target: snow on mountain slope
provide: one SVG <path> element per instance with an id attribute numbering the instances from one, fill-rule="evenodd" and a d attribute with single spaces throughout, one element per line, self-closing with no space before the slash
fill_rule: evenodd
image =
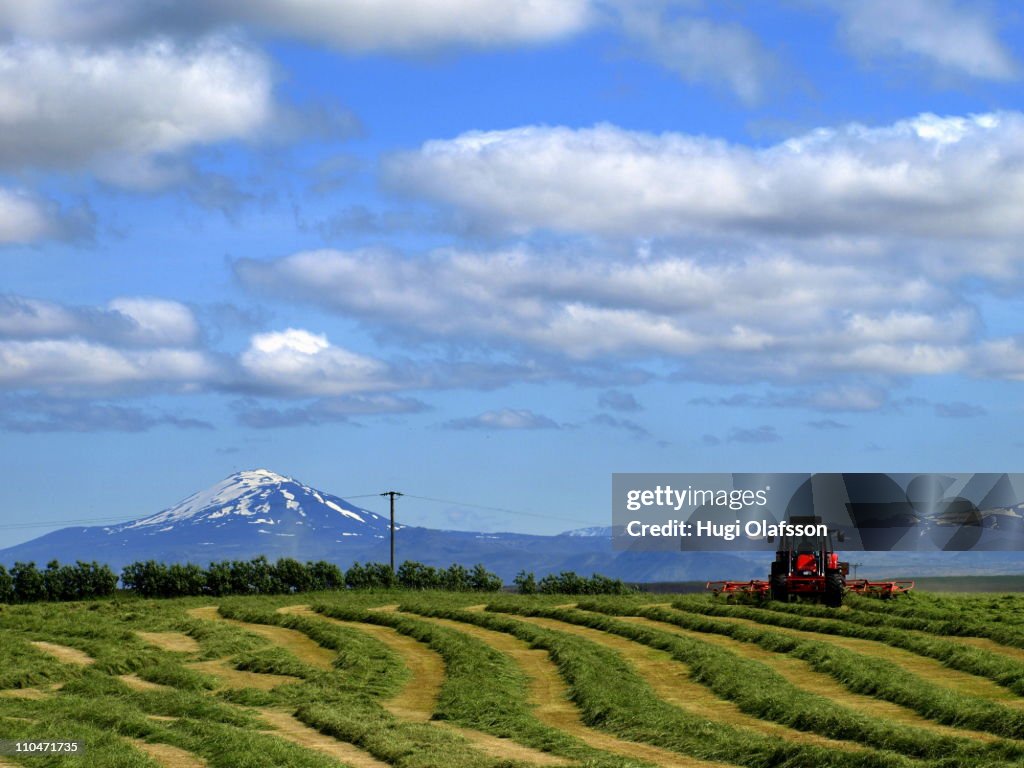
<path id="1" fill-rule="evenodd" d="M 318 491 L 295 480 L 264 469 L 240 471 L 211 487 L 190 496 L 174 506 L 158 513 L 123 525 L 107 527 L 106 531 L 112 535 L 136 531 L 156 535 L 199 526 L 214 528 L 241 526 L 256 526 L 257 533 L 282 536 L 295 535 L 296 529 L 302 527 L 302 534 L 318 530 L 347 536 L 380 535 L 387 527 L 387 520 L 373 513 L 354 506 L 344 500 Z"/>
<path id="2" fill-rule="evenodd" d="M 561 533 L 560 536 L 579 537 L 611 537 L 613 530 L 611 526 L 594 526 L 569 530 Z"/>

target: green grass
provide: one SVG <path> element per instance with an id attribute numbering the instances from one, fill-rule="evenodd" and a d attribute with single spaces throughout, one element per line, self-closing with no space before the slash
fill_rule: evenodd
<path id="1" fill-rule="evenodd" d="M 745 713 L 801 730 L 836 739 L 852 741 L 880 749 L 896 751 L 909 756 L 935 760 L 954 755 L 965 765 L 987 760 L 991 757 L 1024 759 L 1024 745 L 1000 744 L 995 747 L 981 746 L 972 741 L 947 737 L 923 729 L 897 725 L 853 711 L 825 698 L 797 688 L 761 662 L 747 659 L 719 646 L 696 639 L 616 620 L 608 616 L 569 609 L 519 608 L 516 612 L 547 617 L 612 633 L 667 652 L 690 668 L 694 680 L 705 685 L 722 698 L 734 701 Z M 649 611 L 639 613 L 650 616 L 660 615 Z M 508 604 L 494 607 L 509 610 Z"/>
<path id="2" fill-rule="evenodd" d="M 693 715 L 661 701 L 646 683 L 616 653 L 585 639 L 492 614 L 472 613 L 411 601 L 402 608 L 453 619 L 510 634 L 549 652 L 569 686 L 572 697 L 588 725 L 606 730 L 624 739 L 643 742 L 703 759 L 724 761 L 753 767 L 780 765 L 856 766 L 892 766 L 908 764 L 902 756 L 881 752 L 856 753 L 837 752 L 739 729 Z M 546 613 L 559 613 L 550 608 Z"/>
<path id="3" fill-rule="evenodd" d="M 534 717 L 526 700 L 526 679 L 510 659 L 476 639 L 455 631 L 400 614 L 368 612 L 363 608 L 331 601 L 316 603 L 315 608 L 326 616 L 351 621 L 363 621 L 390 627 L 425 644 L 442 656 L 446 666 L 446 678 L 441 689 L 436 718 L 505 738 L 510 738 L 532 747 L 594 766 L 623 766 L 635 763 L 590 747 L 565 733 L 545 726 Z M 421 602 L 436 605 L 443 602 L 455 606 L 469 604 L 461 595 L 432 595 Z"/>
<path id="4" fill-rule="evenodd" d="M 661 608 L 635 608 L 637 615 L 677 625 L 690 630 L 720 634 L 745 642 L 754 643 L 770 651 L 790 654 L 809 663 L 813 669 L 830 675 L 852 692 L 876 697 L 914 710 L 923 716 L 943 724 L 985 731 L 1005 738 L 1018 739 L 1024 737 L 1024 711 L 1003 706 L 979 697 L 967 696 L 928 682 L 892 663 L 879 658 L 854 652 L 823 641 L 809 640 L 758 627 L 717 620 L 708 615 Z M 587 603 L 584 607 L 600 610 L 612 610 L 606 602 Z"/>
<path id="5" fill-rule="evenodd" d="M 847 612 L 841 611 L 828 614 L 823 606 L 769 602 L 762 607 L 724 606 L 703 596 L 680 598 L 673 602 L 674 608 L 711 615 L 732 616 L 754 620 L 760 623 L 792 629 L 875 641 L 940 661 L 950 668 L 987 678 L 1019 695 L 1024 695 L 1024 662 L 986 649 L 973 647 L 937 636 L 928 636 L 892 626 L 886 617 L 858 621 Z M 966 631 L 955 634 L 973 634 Z"/>
<path id="6" fill-rule="evenodd" d="M 323 733 L 351 743 L 397 768 L 497 768 L 516 764 L 487 755 L 455 731 L 394 717 L 383 704 L 410 680 L 402 659 L 369 633 L 311 616 L 275 613 L 282 604 L 307 603 L 330 617 L 389 626 L 427 645 L 443 657 L 447 671 L 434 717 L 551 752 L 583 767 L 625 768 L 643 763 L 593 748 L 578 738 L 539 721 L 527 700 L 527 681 L 514 660 L 460 630 L 431 623 L 429 617 L 446 617 L 508 634 L 550 654 L 586 724 L 616 736 L 692 756 L 756 768 L 814 766 L 841 768 L 1001 766 L 1024 764 L 1024 742 L 998 741 L 987 744 L 872 718 L 796 687 L 765 665 L 711 643 L 618 620 L 614 614 L 638 614 L 701 632 L 718 633 L 802 660 L 856 692 L 900 704 L 938 722 L 1015 738 L 1024 737 L 1024 711 L 926 682 L 890 661 L 870 659 L 829 642 L 829 635 L 863 637 L 903 648 L 995 681 L 1018 695 L 1024 690 L 1024 664 L 1007 656 L 957 643 L 956 636 L 971 634 L 1005 643 L 1020 636 L 1014 622 L 1024 622 L 1024 597 L 919 595 L 912 600 L 889 603 L 852 599 L 849 608 L 835 613 L 813 606 L 725 607 L 701 597 L 681 598 L 683 611 L 650 606 L 667 598 L 651 595 L 584 599 L 583 611 L 555 607 L 579 598 L 381 591 L 221 598 L 221 614 L 244 623 L 277 625 L 300 632 L 336 654 L 332 670 L 312 666 L 241 625 L 192 617 L 187 610 L 214 601 L 198 598 L 157 601 L 119 597 L 82 603 L 0 606 L 0 689 L 61 687 L 41 700 L 0 696 L 0 738 L 82 739 L 89 756 L 8 758 L 19 765 L 146 768 L 157 765 L 132 740 L 162 742 L 194 753 L 214 768 L 328 767 L 336 761 L 278 737 L 261 719 L 257 707 L 279 707 Z M 686 664 L 695 680 L 749 714 L 790 727 L 864 745 L 861 751 L 838 751 L 743 729 L 692 714 L 661 700 L 620 654 L 586 638 L 520 621 L 516 613 L 541 615 L 607 632 L 665 651 Z M 297 681 L 271 690 L 220 689 L 216 678 L 188 666 L 191 662 L 218 659 L 250 672 L 290 675 Z M 140 639 L 138 632 L 184 632 L 199 644 L 195 654 L 165 651 Z M 45 641 L 80 649 L 96 661 L 87 667 L 63 664 L 30 644 Z M 798 638 L 771 628 L 773 624 L 822 632 L 820 641 Z M 132 673 L 164 687 L 138 691 L 117 678 Z M 725 622 L 716 613 L 755 618 L 757 627 Z M 506 613 L 464 611 L 467 606 L 486 602 Z M 401 613 L 373 612 L 367 608 L 400 602 Z"/>

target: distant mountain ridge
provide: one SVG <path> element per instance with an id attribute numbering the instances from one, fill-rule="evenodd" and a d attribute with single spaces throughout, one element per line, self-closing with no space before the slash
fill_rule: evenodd
<path id="1" fill-rule="evenodd" d="M 152 559 L 168 562 L 193 562 L 204 565 L 214 560 L 292 557 L 301 560 L 326 560 L 347 568 L 354 562 L 387 562 L 389 555 L 389 520 L 340 498 L 264 468 L 239 472 L 163 511 L 118 525 L 64 528 L 0 551 L 0 563 L 99 560 L 118 570 L 131 561 Z M 509 583 L 520 570 L 532 571 L 538 576 L 569 569 L 587 575 L 596 572 L 634 582 L 765 578 L 771 556 L 698 552 L 616 552 L 612 548 L 610 527 L 597 526 L 566 531 L 556 536 L 440 530 L 414 526 L 396 526 L 397 561 L 408 559 L 445 567 L 456 561 L 465 565 L 482 563 Z M 940 575 L 946 573 L 1020 573 L 1024 568 L 1017 553 L 950 553 L 950 558 L 903 553 L 858 553 L 863 575 L 882 572 L 892 575 Z"/>

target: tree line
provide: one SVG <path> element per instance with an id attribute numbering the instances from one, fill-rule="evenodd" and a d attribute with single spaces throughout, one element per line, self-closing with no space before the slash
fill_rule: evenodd
<path id="1" fill-rule="evenodd" d="M 303 562 L 290 558 L 280 558 L 275 563 L 262 556 L 253 559 L 212 562 L 205 568 L 196 564 L 164 563 L 152 560 L 134 562 L 124 567 L 119 579 L 123 590 L 147 598 L 275 594 L 342 589 L 399 588 L 419 590 L 473 591 L 499 591 L 503 586 L 501 578 L 480 564 L 468 569 L 459 564 L 438 568 L 413 561 L 404 561 L 396 571 L 381 563 L 354 564 L 346 571 L 327 561 Z M 119 578 L 107 565 L 80 562 L 72 566 L 53 561 L 40 571 L 34 563 L 16 563 L 9 571 L 0 564 L 0 603 L 83 600 L 112 595 L 117 590 Z"/>
<path id="2" fill-rule="evenodd" d="M 41 601 L 64 601 L 89 599 L 111 595 L 117 589 L 118 577 L 106 564 L 79 561 L 74 565 L 62 565 L 54 559 L 42 571 L 32 562 L 27 563 L 17 562 L 9 571 L 0 564 L 0 603 L 25 603 Z"/>
<path id="3" fill-rule="evenodd" d="M 562 594 L 585 595 L 620 595 L 629 594 L 636 591 L 619 579 L 615 579 L 596 573 L 589 577 L 583 577 L 570 570 L 544 576 L 538 581 L 533 572 L 519 571 L 514 580 L 514 584 L 519 594 Z"/>
<path id="4" fill-rule="evenodd" d="M 119 581 L 123 590 L 147 598 L 275 594 L 344 589 L 379 589 L 439 590 L 461 592 L 496 592 L 503 587 L 501 578 L 480 564 L 467 568 L 459 564 L 441 568 L 406 560 L 395 570 L 383 563 L 355 563 L 346 570 L 326 561 L 303 562 L 290 558 L 280 558 L 275 563 L 261 556 L 253 559 L 212 562 L 205 568 L 195 564 L 164 563 L 153 560 L 133 562 L 124 568 L 120 577 L 105 564 L 78 561 L 75 565 L 61 565 L 56 559 L 40 571 L 33 562 L 15 564 L 9 571 L 0 564 L 0 603 L 86 600 L 115 594 Z M 513 581 L 519 594 L 626 594 L 633 590 L 620 580 L 595 574 L 588 578 L 570 571 L 545 576 L 538 581 L 532 572 L 521 571 Z"/>

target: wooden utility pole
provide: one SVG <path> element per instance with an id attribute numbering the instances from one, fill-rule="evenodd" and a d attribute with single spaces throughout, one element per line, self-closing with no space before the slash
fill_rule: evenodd
<path id="1" fill-rule="evenodd" d="M 393 573 L 395 570 L 395 497 L 404 495 L 400 492 L 391 490 L 380 494 L 382 496 L 390 496 L 390 566 Z"/>

